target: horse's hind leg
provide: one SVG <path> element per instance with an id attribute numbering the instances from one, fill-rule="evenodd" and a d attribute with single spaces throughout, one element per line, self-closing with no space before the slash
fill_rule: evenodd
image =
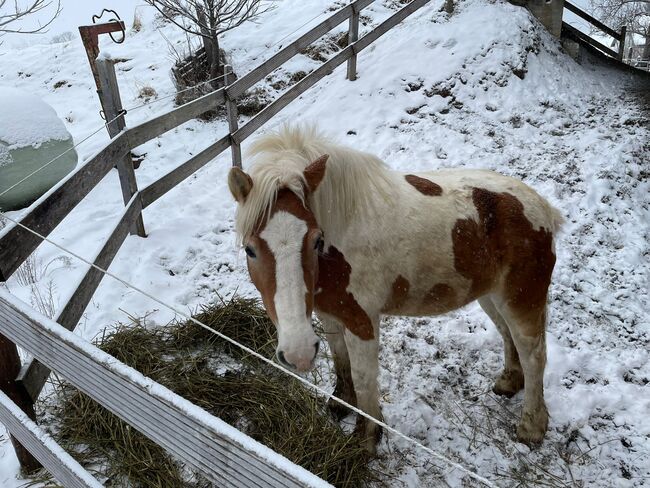
<path id="1" fill-rule="evenodd" d="M 522 415 L 517 431 L 517 436 L 520 441 L 530 445 L 538 443 L 542 441 L 548 426 L 548 414 L 544 399 L 543 379 L 546 362 L 546 351 L 545 332 L 546 310 L 545 304 L 535 309 L 529 309 L 524 313 L 514 310 L 504 303 L 503 305 L 496 303 L 497 309 L 508 323 L 512 338 L 518 352 L 524 376 L 524 401 Z"/>
<path id="2" fill-rule="evenodd" d="M 479 304 L 495 325 L 503 338 L 504 348 L 504 370 L 493 386 L 494 393 L 511 397 L 524 387 L 524 377 L 518 354 L 508 326 L 505 320 L 496 308 L 490 297 L 487 295 L 478 299 Z"/>

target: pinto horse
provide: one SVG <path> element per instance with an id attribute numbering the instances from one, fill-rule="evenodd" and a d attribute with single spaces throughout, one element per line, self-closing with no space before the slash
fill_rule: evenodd
<path id="1" fill-rule="evenodd" d="M 334 361 L 337 381 L 334 394 L 381 420 L 377 380 L 379 327 L 382 315 L 425 316 L 443 314 L 477 300 L 504 339 L 505 366 L 492 391 L 509 397 L 524 388 L 523 412 L 517 431 L 518 440 L 529 444 L 541 442 L 547 429 L 548 415 L 543 396 L 543 375 L 546 361 L 545 330 L 547 294 L 555 261 L 554 237 L 563 220 L 559 212 L 531 188 L 519 181 L 487 170 L 447 170 L 414 174 L 394 172 L 375 156 L 332 143 L 311 128 L 287 127 L 258 139 L 251 149 L 256 161 L 249 174 L 232 167 L 228 179 L 230 191 L 238 203 L 235 228 L 245 248 L 250 276 L 278 333 L 277 360 L 284 366 L 302 373 L 312 368 L 320 343 L 312 327 L 312 310 L 321 318 Z M 366 449 L 374 454 L 381 431 L 376 424 L 359 417 L 355 431 L 363 437 Z M 343 416 L 346 411 L 330 401 L 334 413 Z"/>

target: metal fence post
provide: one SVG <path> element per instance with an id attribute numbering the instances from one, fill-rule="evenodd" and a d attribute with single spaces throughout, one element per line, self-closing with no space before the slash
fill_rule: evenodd
<path id="1" fill-rule="evenodd" d="M 226 98 L 226 105 L 229 128 L 229 132 L 231 136 L 231 143 L 232 165 L 242 169 L 241 145 L 232 139 L 232 135 L 238 130 L 238 112 L 236 102 L 228 93 L 227 89 L 230 84 L 235 81 L 231 65 L 224 65 L 224 85 L 226 88 L 225 94 Z"/>
<path id="2" fill-rule="evenodd" d="M 107 127 L 110 137 L 114 137 L 126 127 L 125 119 L 115 73 L 114 61 L 106 58 L 97 58 L 96 63 L 100 85 L 98 92 L 104 112 L 104 116 L 107 122 Z M 133 195 L 138 191 L 137 182 L 130 153 L 127 153 L 116 165 L 118 171 L 124 203 L 128 203 Z M 131 229 L 131 235 L 136 234 L 141 237 L 146 237 L 141 213 L 136 219 Z"/>
<path id="3" fill-rule="evenodd" d="M 623 61 L 624 55 L 625 42 L 627 30 L 627 26 L 623 25 L 621 28 L 619 45 L 618 58 L 619 61 Z"/>
<path id="4" fill-rule="evenodd" d="M 348 46 L 358 40 L 359 24 L 360 12 L 356 5 L 352 4 L 352 14 L 349 19 Z M 354 81 L 357 77 L 357 72 L 356 68 L 357 64 L 357 55 L 355 51 L 347 62 L 347 80 Z"/>

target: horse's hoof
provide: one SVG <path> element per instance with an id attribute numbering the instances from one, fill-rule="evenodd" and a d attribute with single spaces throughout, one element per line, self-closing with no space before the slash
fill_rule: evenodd
<path id="1" fill-rule="evenodd" d="M 511 397 L 524 388 L 524 378 L 522 373 L 517 371 L 504 371 L 495 383 L 492 390 L 495 394 L 508 397 Z"/>
<path id="2" fill-rule="evenodd" d="M 538 417 L 534 419 L 532 415 L 525 413 L 522 417 L 517 429 L 517 439 L 521 442 L 529 446 L 532 446 L 541 444 L 545 436 L 548 426 L 548 415 L 545 407 L 534 417 Z"/>
<path id="3" fill-rule="evenodd" d="M 359 416 L 354 430 L 353 434 L 361 439 L 361 445 L 370 456 L 376 456 L 376 447 L 381 441 L 383 434 L 383 428 L 380 426 L 375 424 L 369 425 L 371 421 L 370 421 L 364 417 Z"/>
<path id="4" fill-rule="evenodd" d="M 349 409 L 340 403 L 332 399 L 329 399 L 327 405 L 328 409 L 333 417 L 336 421 L 340 421 L 349 415 L 351 412 Z"/>

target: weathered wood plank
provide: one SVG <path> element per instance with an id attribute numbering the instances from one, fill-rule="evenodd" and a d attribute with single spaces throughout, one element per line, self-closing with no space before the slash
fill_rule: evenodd
<path id="1" fill-rule="evenodd" d="M 229 127 L 229 134 L 236 132 L 238 128 L 238 111 L 236 101 L 235 99 L 230 99 L 226 91 L 226 100 L 227 116 Z M 242 168 L 242 163 L 241 146 L 237 143 L 231 140 L 230 142 L 232 161 L 232 165 L 237 167 Z M 233 77 L 231 65 L 224 65 L 224 84 L 228 86 Z"/>
<path id="2" fill-rule="evenodd" d="M 353 45 L 350 45 L 341 51 L 303 78 L 257 114 L 232 135 L 233 141 L 240 143 L 252 134 L 290 103 L 325 76 L 333 72 L 335 68 L 347 60 L 353 54 Z"/>
<path id="3" fill-rule="evenodd" d="M 29 212 L 19 221 L 24 225 L 44 236 L 48 236 L 52 231 L 69 213 L 106 175 L 112 168 L 129 151 L 125 133 L 121 133 L 86 163 L 82 164 L 77 170 L 66 177 L 37 201 Z M 41 239 L 29 232 L 14 224 L 6 229 L 0 236 L 0 281 L 6 281 L 24 261 L 41 243 Z"/>
<path id="4" fill-rule="evenodd" d="M 316 40 L 350 17 L 355 9 L 359 11 L 375 0 L 358 0 L 342 8 L 296 40 L 291 43 L 253 70 L 242 77 L 227 89 L 229 96 L 234 99 L 242 94 L 248 89 L 297 54 L 301 52 Z"/>
<path id="5" fill-rule="evenodd" d="M 105 111 L 104 113 L 109 134 L 114 139 L 126 126 L 121 99 L 117 82 L 113 60 L 102 58 L 95 60 L 100 84 L 99 94 Z M 116 163 L 124 202 L 126 205 L 137 191 L 137 183 L 130 151 Z M 142 216 L 139 214 L 132 226 L 131 233 L 142 237 L 146 237 Z"/>
<path id="6" fill-rule="evenodd" d="M 350 44 L 286 91 L 277 99 L 266 107 L 233 134 L 233 140 L 240 143 L 253 133 L 291 102 L 325 76 L 333 72 L 335 68 L 344 62 L 353 55 L 364 49 L 393 27 L 431 0 L 414 0 L 380 24 L 373 30 L 355 42 Z"/>
<path id="7" fill-rule="evenodd" d="M 608 47 L 597 41 L 590 36 L 584 33 L 570 25 L 564 22 L 562 23 L 563 37 L 564 35 L 586 43 L 600 50 L 614 58 L 618 58 L 618 53 Z"/>
<path id="8" fill-rule="evenodd" d="M 9 431 L 15 437 L 33 454 L 54 478 L 67 488 L 102 488 L 102 484 L 86 471 L 47 434 L 41 429 L 11 401 L 8 396 L 0 391 L 0 421 Z"/>
<path id="9" fill-rule="evenodd" d="M 617 59 L 622 62 L 624 58 L 625 47 L 625 43 L 627 32 L 627 26 L 624 24 L 621 28 L 619 43 L 619 47 Z"/>
<path id="10" fill-rule="evenodd" d="M 246 436 L 224 422 L 118 361 L 49 319 L 37 313 L 4 290 L 0 289 L 0 332 L 18 345 L 24 348 L 58 374 L 158 444 L 220 486 L 264 486 L 301 487 L 305 486 L 324 487 L 330 485 L 269 449 Z"/>
<path id="11" fill-rule="evenodd" d="M 21 367 L 21 362 L 18 353 L 16 345 L 0 333 L 0 392 L 7 395 L 26 416 L 33 420 L 36 419 L 32 400 L 21 384 L 16 380 Z M 38 461 L 30 452 L 16 437 L 12 436 L 11 440 L 21 468 L 24 472 L 31 473 L 41 468 L 41 466 Z"/>
<path id="12" fill-rule="evenodd" d="M 348 41 L 348 45 L 353 43 L 358 40 L 359 27 L 359 22 L 360 12 L 355 8 L 353 8 L 353 12 L 349 20 Z M 357 76 L 357 57 L 355 53 L 347 60 L 347 79 L 351 81 L 356 80 Z"/>
<path id="13" fill-rule="evenodd" d="M 593 25 L 614 38 L 614 39 L 619 40 L 621 39 L 621 34 L 600 21 L 578 7 L 565 0 L 564 3 L 564 7 L 571 12 L 589 22 Z"/>
<path id="14" fill-rule="evenodd" d="M 74 330 L 77 324 L 105 274 L 93 267 L 90 267 L 63 308 L 56 319 L 58 323 L 68 330 Z M 140 195 L 136 194 L 132 198 L 114 229 L 93 261 L 95 265 L 103 269 L 108 269 L 118 251 L 129 233 L 129 229 L 142 210 Z M 17 379 L 24 387 L 33 401 L 37 399 L 48 378 L 50 370 L 35 358 L 24 365 Z"/>
<path id="15" fill-rule="evenodd" d="M 401 9 L 380 24 L 374 29 L 353 44 L 355 52 L 356 53 L 360 52 L 387 32 L 423 6 L 427 4 L 431 0 L 413 0 Z"/>
<path id="16" fill-rule="evenodd" d="M 187 161 L 146 187 L 140 191 L 143 208 L 148 206 L 213 159 L 230 146 L 230 135 L 227 135 L 200 152 Z"/>
<path id="17" fill-rule="evenodd" d="M 198 116 L 207 111 L 214 109 L 225 101 L 224 88 L 207 94 L 170 111 L 131 128 L 127 130 L 129 149 L 133 149 L 150 140 Z"/>

